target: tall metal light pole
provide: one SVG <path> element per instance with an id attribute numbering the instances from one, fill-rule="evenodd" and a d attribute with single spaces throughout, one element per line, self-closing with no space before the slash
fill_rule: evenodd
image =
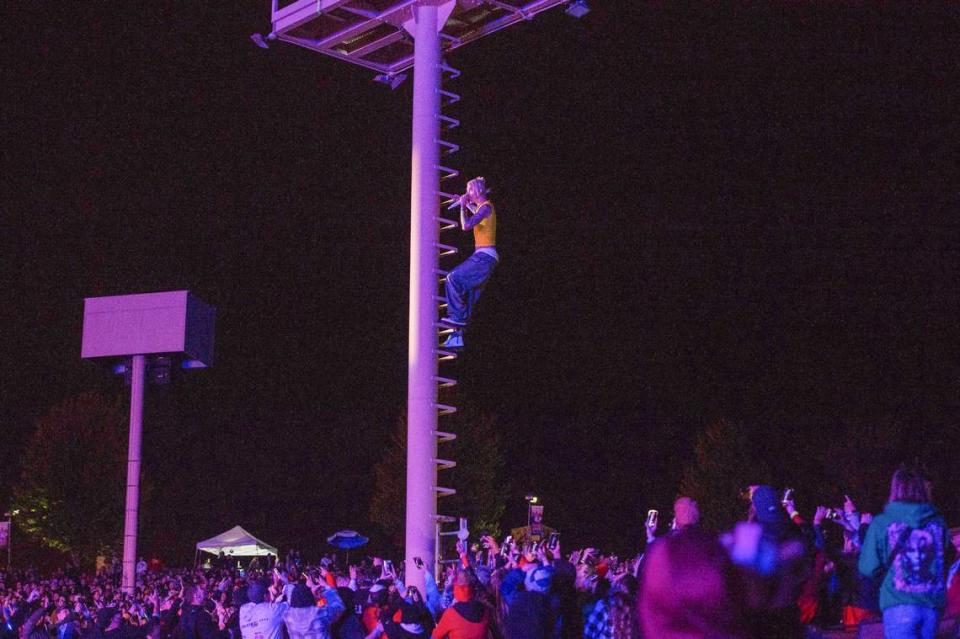
<path id="1" fill-rule="evenodd" d="M 187 291 L 166 292 L 91 298 L 85 299 L 81 358 L 131 359 L 131 391 L 124 524 L 122 590 L 132 595 L 136 587 L 136 573 L 141 464 L 143 404 L 148 365 L 147 356 L 162 356 L 165 361 L 172 357 L 181 360 L 183 368 L 202 368 L 212 364 L 213 356 L 215 309 L 199 300 Z"/>
<path id="2" fill-rule="evenodd" d="M 413 88 L 410 266 L 409 293 L 407 464 L 406 495 L 405 556 L 409 575 L 414 557 L 420 557 L 433 566 L 437 507 L 437 440 L 436 333 L 437 255 L 439 203 L 439 163 L 440 61 L 438 7 L 432 3 L 422 3 L 413 8 L 415 54 Z"/>

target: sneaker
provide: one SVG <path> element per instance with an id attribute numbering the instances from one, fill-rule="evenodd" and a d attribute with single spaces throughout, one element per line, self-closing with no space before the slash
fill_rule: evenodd
<path id="1" fill-rule="evenodd" d="M 445 348 L 463 348 L 464 344 L 462 331 L 457 330 L 451 333 L 443 343 L 442 346 Z"/>
<path id="2" fill-rule="evenodd" d="M 448 317 L 443 317 L 445 318 L 440 319 L 440 322 L 446 325 L 456 328 L 462 328 L 466 326 L 466 322 L 460 322 L 452 319 Z"/>

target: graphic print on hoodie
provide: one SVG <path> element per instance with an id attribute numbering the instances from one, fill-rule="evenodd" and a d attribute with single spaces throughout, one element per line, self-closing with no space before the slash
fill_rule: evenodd
<path id="1" fill-rule="evenodd" d="M 945 521 L 933 504 L 897 501 L 887 503 L 883 512 L 873 518 L 863 540 L 858 566 L 861 575 L 880 579 L 879 604 L 881 610 L 886 610 L 894 606 L 905 605 L 942 609 L 945 605 L 944 558 Z M 902 535 L 903 540 L 898 547 Z"/>
<path id="2" fill-rule="evenodd" d="M 888 547 L 892 549 L 896 547 L 902 536 L 909 534 L 902 543 L 899 552 L 893 561 L 892 570 L 893 588 L 899 592 L 915 594 L 937 594 L 943 587 L 943 527 L 937 522 L 928 522 L 921 527 L 911 530 L 907 524 L 900 522 L 893 522 L 887 528 Z"/>

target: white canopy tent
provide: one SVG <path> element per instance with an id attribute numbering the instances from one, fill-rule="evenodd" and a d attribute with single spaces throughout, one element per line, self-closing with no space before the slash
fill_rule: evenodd
<path id="1" fill-rule="evenodd" d="M 204 552 L 218 556 L 222 551 L 225 555 L 238 557 L 263 556 L 271 555 L 278 556 L 277 549 L 261 541 L 238 525 L 219 535 L 197 543 L 197 553 Z"/>

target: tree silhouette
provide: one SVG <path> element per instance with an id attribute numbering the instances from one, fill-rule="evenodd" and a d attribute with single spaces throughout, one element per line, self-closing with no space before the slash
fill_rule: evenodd
<path id="1" fill-rule="evenodd" d="M 14 490 L 14 506 L 22 512 L 15 520 L 20 528 L 44 546 L 70 553 L 76 561 L 91 562 L 97 553 L 117 548 L 121 538 L 124 507 L 127 437 L 126 421 L 121 407 L 94 393 L 85 393 L 62 401 L 37 420 L 35 430 L 24 454 L 23 472 Z M 148 492 L 142 487 L 142 498 Z"/>
<path id="2" fill-rule="evenodd" d="M 752 448 L 755 440 L 750 438 L 745 426 L 725 420 L 719 420 L 708 425 L 698 438 L 695 447 L 693 464 L 685 469 L 680 487 L 680 492 L 697 500 L 700 508 L 702 523 L 707 529 L 718 530 L 726 528 L 745 515 L 748 505 L 745 501 L 738 500 L 738 496 L 747 485 L 766 482 L 769 470 Z"/>
<path id="3" fill-rule="evenodd" d="M 450 428 L 458 435 L 455 441 L 441 445 L 438 456 L 456 461 L 458 465 L 453 470 L 441 471 L 441 484 L 455 488 L 458 492 L 455 496 L 444 498 L 438 503 L 438 511 L 444 514 L 468 517 L 473 532 L 485 531 L 498 536 L 506 498 L 509 491 L 502 477 L 503 457 L 497 417 L 467 407 L 457 412 L 450 421 Z M 406 434 L 407 422 L 405 412 L 399 419 L 389 448 L 375 468 L 375 485 L 370 507 L 370 517 L 398 547 L 402 547 L 404 534 L 406 458 Z"/>

